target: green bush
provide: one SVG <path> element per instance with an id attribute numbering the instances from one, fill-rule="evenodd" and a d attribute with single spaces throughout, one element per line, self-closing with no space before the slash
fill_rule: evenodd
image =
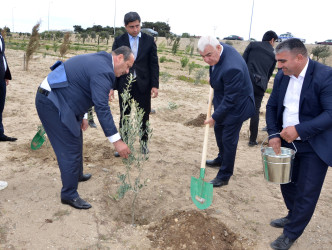
<path id="1" fill-rule="evenodd" d="M 182 57 L 180 61 L 181 63 L 181 67 L 184 68 L 186 67 L 189 61 L 189 58 L 187 57 Z"/>
<path id="2" fill-rule="evenodd" d="M 160 56 L 160 63 L 162 63 L 166 61 L 166 59 L 167 61 L 166 56 L 162 56 L 161 58 Z"/>
<path id="3" fill-rule="evenodd" d="M 168 82 L 168 81 L 171 77 L 171 75 L 167 72 L 160 72 L 159 77 L 160 77 L 162 82 L 164 83 Z"/>

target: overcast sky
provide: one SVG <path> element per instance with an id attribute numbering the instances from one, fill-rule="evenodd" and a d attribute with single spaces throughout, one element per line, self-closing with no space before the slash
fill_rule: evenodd
<path id="1" fill-rule="evenodd" d="M 40 31 L 51 30 L 73 30 L 73 25 L 80 25 L 84 28 L 100 25 L 104 26 L 117 27 L 123 26 L 123 20 L 124 14 L 130 11 L 135 11 L 139 13 L 143 22 L 165 22 L 169 24 L 173 33 L 180 35 L 185 32 L 194 35 L 213 35 L 220 38 L 233 34 L 241 36 L 247 41 L 249 37 L 250 25 L 252 15 L 251 37 L 260 41 L 266 30 L 273 30 L 278 34 L 289 32 L 298 37 L 306 39 L 307 43 L 312 43 L 332 38 L 331 0 L 254 0 L 253 16 L 252 11 L 253 0 L 209 0 L 203 1 L 185 0 L 93 0 L 8 0 L 1 5 L 0 27 L 8 26 L 13 32 L 31 32 L 33 26 L 41 19 Z"/>

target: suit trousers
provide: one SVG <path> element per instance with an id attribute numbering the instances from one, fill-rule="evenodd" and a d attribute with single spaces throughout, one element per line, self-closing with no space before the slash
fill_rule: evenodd
<path id="1" fill-rule="evenodd" d="M 149 89 L 146 93 L 141 93 L 137 85 L 138 84 L 139 84 L 136 80 L 133 84 L 132 88 L 130 91 L 131 97 L 137 102 L 139 107 L 143 109 L 144 113 L 142 121 L 142 130 L 144 131 L 146 130 L 147 126 L 146 125 L 147 121 L 149 121 L 149 116 L 151 109 L 151 94 Z M 121 123 L 123 110 L 123 106 L 122 104 L 123 100 L 120 92 L 118 92 L 119 98 L 120 114 L 120 121 L 119 125 L 120 129 L 122 127 Z M 148 134 L 145 132 L 142 137 L 141 139 L 145 142 L 149 141 L 148 140 Z M 131 110 L 129 106 L 125 111 L 125 115 L 126 115 L 130 114 Z"/>
<path id="2" fill-rule="evenodd" d="M 228 125 L 224 125 L 216 123 L 214 127 L 215 135 L 217 143 L 219 150 L 218 158 L 221 159 L 221 166 L 217 174 L 217 178 L 223 180 L 229 180 L 233 173 L 236 154 L 237 147 L 239 138 L 239 135 L 243 122 L 239 122 L 234 124 Z"/>
<path id="3" fill-rule="evenodd" d="M 308 224 L 314 212 L 323 184 L 328 168 L 327 164 L 322 161 L 314 151 L 309 143 L 310 142 L 294 141 L 297 150 L 294 161 L 292 175 L 292 182 L 285 184 L 281 184 L 281 190 L 286 206 L 289 211 L 287 216 L 290 221 L 284 228 L 284 234 L 292 240 L 299 238 Z M 294 145 L 283 142 L 283 146 L 290 148 Z"/>
<path id="4" fill-rule="evenodd" d="M 82 130 L 79 137 L 75 137 L 61 121 L 60 118 L 59 111 L 55 105 L 44 95 L 38 92 L 37 91 L 36 100 L 36 106 L 37 112 L 47 135 L 50 141 L 56 155 L 61 175 L 62 182 L 61 197 L 63 199 L 69 200 L 77 198 L 79 195 L 77 191 L 79 178 L 82 174 L 83 170 L 83 160 L 82 156 L 83 150 L 83 137 Z"/>
<path id="5" fill-rule="evenodd" d="M 260 109 L 263 97 L 264 97 L 264 91 L 259 87 L 255 85 L 253 85 L 254 92 L 255 106 L 255 112 L 254 116 L 251 117 L 250 122 L 249 131 L 250 129 L 250 136 L 249 141 L 252 142 L 256 142 L 258 134 L 259 120 Z"/>
<path id="6" fill-rule="evenodd" d="M 0 81 L 0 137 L 4 135 L 4 127 L 2 121 L 2 116 L 5 104 L 6 94 L 6 83 L 4 79 L 3 79 L 1 80 Z"/>

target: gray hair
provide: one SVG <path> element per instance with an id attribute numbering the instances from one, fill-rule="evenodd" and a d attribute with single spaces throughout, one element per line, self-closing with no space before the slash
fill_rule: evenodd
<path id="1" fill-rule="evenodd" d="M 304 44 L 302 43 L 300 39 L 295 38 L 291 38 L 284 41 L 277 45 L 275 52 L 277 54 L 281 53 L 285 51 L 289 51 L 293 54 L 300 54 L 304 56 L 304 57 L 308 57 L 308 53 L 306 48 Z"/>
<path id="2" fill-rule="evenodd" d="M 210 36 L 204 36 L 200 38 L 198 42 L 198 49 L 201 53 L 202 52 L 205 50 L 206 46 L 210 45 L 214 47 L 215 49 L 219 44 L 220 46 L 220 43 L 217 38 Z"/>
<path id="3" fill-rule="evenodd" d="M 125 46 L 121 46 L 116 49 L 111 52 L 114 53 L 116 55 L 118 55 L 123 54 L 124 58 L 124 61 L 128 61 L 130 58 L 131 54 L 133 54 L 132 50 L 129 47 Z"/>

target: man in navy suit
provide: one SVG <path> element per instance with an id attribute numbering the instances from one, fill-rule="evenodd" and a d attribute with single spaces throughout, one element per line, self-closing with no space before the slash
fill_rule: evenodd
<path id="1" fill-rule="evenodd" d="M 326 174 L 328 167 L 332 165 L 331 143 L 332 139 L 332 68 L 321 64 L 308 58 L 307 48 L 299 39 L 289 39 L 276 46 L 276 55 L 277 65 L 280 69 L 275 78 L 273 90 L 266 107 L 266 119 L 268 132 L 270 136 L 269 144 L 274 150 L 276 154 L 280 154 L 280 146 L 294 148 L 292 142 L 296 147 L 297 151 L 295 155 L 292 174 L 292 182 L 281 185 L 281 190 L 288 213 L 286 217 L 271 221 L 270 225 L 274 227 L 283 228 L 283 234 L 270 244 L 273 249 L 289 249 L 296 239 L 300 237 L 311 218 L 314 212 Z"/>
<path id="2" fill-rule="evenodd" d="M 133 99 L 138 103 L 139 107 L 143 109 L 144 113 L 142 121 L 142 130 L 146 131 L 146 124 L 149 120 L 149 116 L 151 109 L 151 97 L 154 98 L 158 96 L 159 80 L 159 68 L 157 52 L 157 47 L 153 37 L 141 32 L 141 19 L 137 12 L 130 12 L 124 15 L 124 20 L 125 28 L 127 32 L 115 39 L 112 48 L 113 50 L 123 45 L 131 48 L 135 56 L 135 61 L 133 66 L 130 71 L 136 78 L 131 87 L 130 93 Z M 121 122 L 123 109 L 122 104 L 123 101 L 121 95 L 128 84 L 127 77 L 129 75 L 124 75 L 117 78 L 114 89 L 118 90 L 119 103 L 121 114 L 120 123 L 120 127 L 122 126 Z M 144 132 L 141 139 L 146 146 L 148 142 L 148 134 Z M 147 146 L 142 147 L 142 153 L 146 154 L 149 153 Z M 130 109 L 126 108 L 126 115 L 130 113 Z M 114 153 L 117 158 L 119 153 Z"/>
<path id="3" fill-rule="evenodd" d="M 210 65 L 210 84 L 214 91 L 214 96 L 213 100 L 214 112 L 211 118 L 207 119 L 204 123 L 214 127 L 217 144 L 219 149 L 219 153 L 216 159 L 207 161 L 207 166 L 216 166 L 220 167 L 218 174 L 211 182 L 215 188 L 228 184 L 230 178 L 233 174 L 236 151 L 240 132 L 243 122 L 252 116 L 255 111 L 255 107 L 253 89 L 247 66 L 243 58 L 234 48 L 227 44 L 221 43 L 214 37 L 206 36 L 208 37 L 201 37 L 198 43 L 198 49 L 205 62 Z"/>
<path id="4" fill-rule="evenodd" d="M 0 34 L 0 141 L 16 141 L 17 139 L 18 138 L 9 137 L 4 134 L 4 127 L 2 121 L 2 114 L 4 109 L 6 96 L 6 88 L 8 85 L 10 80 L 12 79 L 8 64 L 7 63 L 5 55 L 5 43 L 3 38 Z"/>
<path id="5" fill-rule="evenodd" d="M 134 56 L 130 48 L 123 46 L 115 50 L 110 54 L 105 52 L 101 52 L 92 54 L 79 55 L 71 58 L 64 62 L 59 61 L 51 67 L 52 71 L 41 84 L 36 95 L 36 108 L 41 121 L 53 148 L 55 152 L 60 170 L 63 187 L 61 191 L 61 202 L 78 209 L 88 209 L 92 206 L 87 202 L 80 198 L 77 189 L 79 181 L 87 181 L 92 175 L 83 175 L 83 160 L 82 156 L 83 146 L 82 128 L 84 131 L 88 126 L 88 121 L 82 118 L 89 108 L 93 106 L 105 135 L 114 146 L 121 157 L 127 158 L 130 152 L 128 146 L 122 141 L 114 123 L 109 104 L 109 95 L 114 83 L 116 77 L 128 73 L 134 62 Z"/>

